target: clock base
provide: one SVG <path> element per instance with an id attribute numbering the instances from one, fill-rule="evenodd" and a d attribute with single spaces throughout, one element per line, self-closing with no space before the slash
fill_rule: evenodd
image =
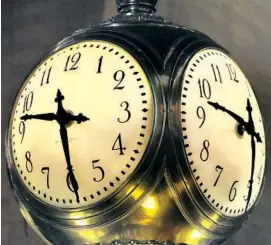
<path id="1" fill-rule="evenodd" d="M 186 218 L 187 214 L 177 206 L 172 194 L 164 177 L 163 177 L 156 186 L 154 190 L 140 203 L 132 207 L 130 211 L 112 222 L 106 224 L 102 224 L 91 227 L 87 226 L 83 228 L 83 220 L 76 222 L 82 222 L 82 228 L 56 226 L 48 221 L 44 220 L 32 213 L 29 213 L 25 206 L 21 203 L 21 212 L 28 223 L 43 239 L 47 244 L 62 245 L 60 244 L 71 245 L 107 244 L 118 245 L 127 244 L 131 245 L 148 244 L 155 244 L 172 245 L 176 244 L 189 245 L 218 245 L 223 243 L 225 237 L 216 236 L 198 226 L 190 220 Z"/>

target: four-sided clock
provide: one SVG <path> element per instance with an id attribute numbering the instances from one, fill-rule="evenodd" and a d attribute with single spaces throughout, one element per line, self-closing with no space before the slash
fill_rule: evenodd
<path id="1" fill-rule="evenodd" d="M 151 243 L 166 241 L 195 245 L 200 244 L 220 244 L 243 224 L 259 199 L 263 185 L 266 157 L 266 146 L 263 121 L 258 103 L 252 88 L 238 64 L 228 52 L 208 37 L 199 32 L 181 27 L 154 15 L 156 1 L 146 0 L 117 0 L 120 14 L 98 26 L 94 26 L 79 31 L 59 43 L 39 62 L 23 82 L 12 107 L 6 145 L 9 178 L 23 215 L 28 222 L 46 242 L 53 244 L 89 244 L 100 242 L 119 244 L 133 240 L 130 244 Z"/>

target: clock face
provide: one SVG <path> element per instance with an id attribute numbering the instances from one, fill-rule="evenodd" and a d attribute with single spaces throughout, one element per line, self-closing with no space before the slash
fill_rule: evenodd
<path id="1" fill-rule="evenodd" d="M 179 117 L 184 146 L 190 171 L 199 190 L 211 206 L 224 215 L 232 217 L 241 215 L 252 207 L 256 200 L 260 191 L 265 167 L 266 150 L 264 130 L 260 109 L 250 84 L 237 64 L 228 56 L 222 52 L 214 49 L 204 49 L 196 54 L 189 62 L 184 74 L 181 92 Z"/>
<path id="2" fill-rule="evenodd" d="M 75 208 L 97 203 L 113 194 L 134 171 L 139 164 L 147 147 L 151 136 L 154 117 L 153 100 L 151 88 L 146 74 L 134 57 L 122 48 L 111 43 L 100 41 L 85 41 L 65 48 L 50 56 L 39 65 L 24 83 L 18 95 L 14 105 L 10 125 L 10 133 L 14 163 L 21 179 L 27 188 L 40 200 L 50 205 L 62 208 Z"/>

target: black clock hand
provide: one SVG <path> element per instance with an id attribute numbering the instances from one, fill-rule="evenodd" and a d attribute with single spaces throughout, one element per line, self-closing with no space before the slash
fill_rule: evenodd
<path id="1" fill-rule="evenodd" d="M 246 123 L 243 118 L 231 111 L 227 109 L 223 106 L 222 106 L 217 103 L 212 102 L 208 101 L 207 103 L 212 106 L 217 110 L 220 110 L 227 113 L 228 114 L 237 121 L 239 125 L 244 126 L 245 126 Z"/>
<path id="2" fill-rule="evenodd" d="M 80 114 L 76 116 L 77 115 L 73 115 L 69 113 L 67 115 L 67 120 L 70 121 L 75 121 L 79 124 L 88 120 L 89 120 L 89 118 L 85 116 L 81 113 Z"/>
<path id="3" fill-rule="evenodd" d="M 79 124 L 88 120 L 89 120 L 89 118 L 85 116 L 81 113 L 78 115 L 77 116 L 73 115 L 65 110 L 63 107 L 62 102 L 64 99 L 64 97 L 59 89 L 58 88 L 57 94 L 57 98 L 56 96 L 55 103 L 56 101 L 58 105 L 57 112 L 57 120 L 66 124 L 67 124 L 72 121 L 76 121 Z"/>
<path id="4" fill-rule="evenodd" d="M 43 113 L 45 114 L 41 114 L 31 115 L 27 114 L 21 117 L 22 120 L 27 121 L 25 120 L 37 119 L 41 120 L 50 121 L 57 120 L 57 115 L 53 113 Z"/>
<path id="5" fill-rule="evenodd" d="M 249 182 L 249 189 L 247 199 L 246 210 L 244 211 L 247 211 L 249 204 L 249 203 L 251 199 L 253 184 L 254 173 L 255 167 L 255 156 L 256 148 L 255 143 L 254 136 L 251 136 L 251 146 L 252 154 L 252 158 L 251 165 L 252 163 L 251 170 L 251 174 Z"/>
<path id="6" fill-rule="evenodd" d="M 248 122 L 245 121 L 242 117 L 220 105 L 217 103 L 213 103 L 215 102 L 208 101 L 207 103 L 212 106 L 217 110 L 220 110 L 227 113 L 228 114 L 234 119 L 237 121 L 239 127 L 237 128 L 240 129 L 245 129 L 246 132 L 250 135 L 256 136 L 257 142 L 262 142 L 259 133 L 258 133 L 255 132 L 254 127 L 251 127 Z M 239 132 L 241 135 L 242 133 L 241 131 L 241 133 Z"/>
<path id="7" fill-rule="evenodd" d="M 69 115 L 71 115 L 70 113 L 66 112 L 64 108 L 63 107 L 62 102 L 64 99 L 64 97 L 59 89 L 58 88 L 57 95 L 55 101 L 58 105 L 57 112 L 57 122 L 59 123 L 60 127 L 60 133 L 62 141 L 63 148 L 66 160 L 68 173 L 66 180 L 68 187 L 71 191 L 75 193 L 77 204 L 80 201 L 78 192 L 79 188 L 78 182 L 77 181 L 75 177 L 73 168 L 71 164 L 69 150 L 68 136 L 66 126 L 71 120 L 69 120 Z"/>
<path id="8" fill-rule="evenodd" d="M 255 167 L 255 160 L 256 150 L 256 146 L 255 142 L 254 137 L 256 138 L 258 142 L 262 142 L 261 138 L 259 134 L 255 133 L 255 127 L 254 122 L 252 116 L 252 107 L 248 98 L 247 100 L 247 105 L 246 109 L 248 113 L 248 131 L 247 131 L 251 136 L 251 149 L 252 151 L 251 174 L 249 182 L 249 188 L 247 202 L 246 207 L 246 211 L 247 211 L 249 204 L 249 203 L 251 199 L 253 184 L 254 173 Z M 258 137 L 260 138 L 257 138 Z"/>
<path id="9" fill-rule="evenodd" d="M 70 190 L 75 193 L 77 203 L 79 203 L 79 196 L 78 192 L 79 188 L 78 183 L 73 172 L 74 171 L 72 166 L 71 164 L 69 151 L 69 147 L 67 131 L 65 125 L 60 123 L 60 132 L 62 143 L 63 148 L 66 160 L 68 173 L 67 178 L 67 184 Z M 71 183 L 71 187 L 70 185 Z"/>

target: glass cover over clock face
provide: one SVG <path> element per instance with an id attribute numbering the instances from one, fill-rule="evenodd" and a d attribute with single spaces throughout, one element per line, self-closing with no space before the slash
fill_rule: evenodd
<path id="1" fill-rule="evenodd" d="M 258 104 L 250 84 L 237 64 L 228 56 L 222 52 L 214 49 L 204 49 L 196 54 L 189 62 L 184 74 L 180 102 L 180 122 L 182 130 L 183 143 L 185 150 L 189 167 L 199 190 L 212 207 L 224 215 L 232 217 L 240 215 L 250 209 L 257 199 L 262 183 L 265 166 L 266 149 L 263 122 Z"/>
<path id="2" fill-rule="evenodd" d="M 100 41 L 85 41 L 65 48 L 57 52 L 42 62 L 27 79 L 21 89 L 14 104 L 10 125 L 10 133 L 13 159 L 19 176 L 25 185 L 37 198 L 46 203 L 61 208 L 76 208 L 96 203 L 112 195 L 133 172 L 140 162 L 147 148 L 152 132 L 154 116 L 152 91 L 147 77 L 141 66 L 134 57 L 122 48 L 111 43 Z"/>

